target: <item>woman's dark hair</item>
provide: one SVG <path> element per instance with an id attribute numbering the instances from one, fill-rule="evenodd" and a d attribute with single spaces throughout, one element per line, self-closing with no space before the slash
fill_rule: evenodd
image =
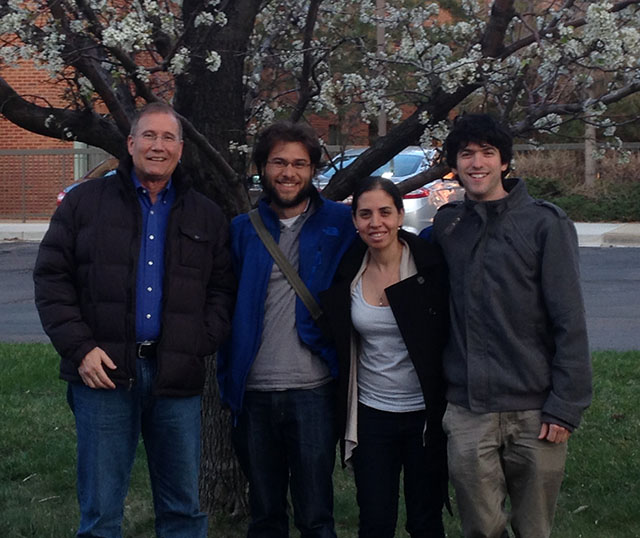
<path id="1" fill-rule="evenodd" d="M 458 152 L 470 143 L 480 144 L 488 144 L 495 147 L 499 150 L 502 164 L 507 164 L 507 168 L 501 176 L 506 177 L 509 170 L 513 154 L 513 137 L 507 128 L 496 121 L 492 116 L 485 114 L 464 114 L 456 117 L 453 124 L 453 128 L 444 142 L 444 151 L 447 164 L 452 168 L 456 168 Z"/>
<path id="2" fill-rule="evenodd" d="M 298 142 L 304 145 L 308 152 L 310 161 L 313 167 L 316 169 L 321 159 L 321 148 L 318 136 L 314 130 L 310 126 L 300 123 L 294 123 L 287 121 L 281 121 L 273 124 L 261 132 L 257 137 L 254 146 L 252 158 L 256 166 L 259 176 L 263 175 L 266 162 L 271 151 L 276 144 L 280 142 Z"/>
<path id="3" fill-rule="evenodd" d="M 363 194 L 367 192 L 380 189 L 387 193 L 392 199 L 396 208 L 400 213 L 404 208 L 402 195 L 396 185 L 390 180 L 386 178 L 375 176 L 368 176 L 357 181 L 355 187 L 352 199 L 351 209 L 353 214 L 356 215 L 359 197 Z"/>

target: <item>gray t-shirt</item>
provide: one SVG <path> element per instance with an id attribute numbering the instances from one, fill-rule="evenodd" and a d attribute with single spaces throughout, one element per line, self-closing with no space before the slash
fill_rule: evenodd
<path id="1" fill-rule="evenodd" d="M 247 390 L 265 391 L 295 389 L 310 389 L 323 385 L 331 379 L 328 367 L 324 360 L 312 353 L 310 349 L 301 342 L 296 329 L 295 316 L 296 294 L 278 265 L 274 263 L 267 290 L 263 328 L 261 344 L 250 371 L 247 382 Z M 279 247 L 294 268 L 299 267 L 299 234 L 305 222 L 314 211 L 313 203 L 292 222 L 281 221 Z"/>
<path id="2" fill-rule="evenodd" d="M 425 404 L 418 377 L 390 306 L 371 306 L 364 299 L 362 289 L 362 279 L 360 279 L 352 292 L 351 315 L 354 328 L 360 335 L 360 348 L 357 377 L 358 387 L 358 401 L 371 408 L 391 412 L 409 412 L 425 409 Z"/>

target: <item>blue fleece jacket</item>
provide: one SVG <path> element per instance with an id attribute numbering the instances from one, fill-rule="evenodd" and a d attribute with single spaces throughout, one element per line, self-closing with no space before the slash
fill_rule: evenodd
<path id="1" fill-rule="evenodd" d="M 233 414 L 237 415 L 241 411 L 247 378 L 261 341 L 266 293 L 274 261 L 254 229 L 247 214 L 241 214 L 231 222 L 232 253 L 234 270 L 238 281 L 238 295 L 232 325 L 231 336 L 218 352 L 217 375 L 223 404 L 229 406 Z M 342 256 L 354 239 L 355 231 L 349 206 L 313 195 L 316 210 L 303 225 L 299 239 L 299 275 L 316 299 L 319 292 L 329 287 Z M 337 377 L 337 359 L 335 351 L 316 324 L 298 296 L 296 303 L 296 327 L 301 341 L 327 362 L 332 376 Z M 258 209 L 267 229 L 278 243 L 280 234 L 279 219 L 266 200 L 261 200 Z"/>

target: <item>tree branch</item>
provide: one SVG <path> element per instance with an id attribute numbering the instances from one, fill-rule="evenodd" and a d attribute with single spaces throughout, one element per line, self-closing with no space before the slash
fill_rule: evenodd
<path id="1" fill-rule="evenodd" d="M 305 24 L 303 44 L 303 62 L 302 69 L 299 81 L 299 97 L 295 107 L 290 117 L 291 121 L 296 122 L 301 118 L 311 98 L 311 90 L 310 86 L 311 72 L 313 60 L 311 44 L 318 14 L 319 6 L 323 0 L 311 0 L 307 13 Z"/>
<path id="2" fill-rule="evenodd" d="M 516 14 L 514 7 L 514 0 L 495 0 L 491 11 L 491 15 L 484 35 L 481 41 L 483 55 L 490 57 L 497 57 L 504 48 L 504 39 L 507 28 L 511 20 Z"/>
<path id="3" fill-rule="evenodd" d="M 347 197 L 352 191 L 353 183 L 359 178 L 365 177 L 388 161 L 407 146 L 416 143 L 424 130 L 424 126 L 419 119 L 424 111 L 429 114 L 431 124 L 435 124 L 447 118 L 448 112 L 481 86 L 475 83 L 465 85 L 451 95 L 441 90 L 436 91 L 432 100 L 419 106 L 414 113 L 394 128 L 384 137 L 379 138 L 351 164 L 334 175 L 327 186 L 323 191 L 323 195 L 334 200 L 341 200 Z M 415 189 L 418 185 L 411 189 Z"/>
<path id="4" fill-rule="evenodd" d="M 101 148 L 119 158 L 126 154 L 125 137 L 114 123 L 88 110 L 80 111 L 68 110 L 50 107 L 41 107 L 25 100 L 0 76 L 0 113 L 13 123 L 25 129 L 41 135 L 68 141 L 76 140 Z"/>
<path id="5" fill-rule="evenodd" d="M 531 44 L 535 41 L 535 35 L 530 35 L 515 42 L 503 49 L 499 56 L 500 60 L 506 58 L 513 54 L 517 51 Z M 613 13 L 620 11 L 632 5 L 640 5 L 640 0 L 625 0 L 616 4 L 611 8 L 610 12 Z M 586 25 L 586 19 L 583 17 L 566 22 L 564 26 L 570 26 L 576 28 Z"/>
<path id="6" fill-rule="evenodd" d="M 233 183 L 237 183 L 239 180 L 235 171 L 222 156 L 209 142 L 194 126 L 188 119 L 176 112 L 182 123 L 185 134 L 212 163 L 222 175 Z"/>
<path id="7" fill-rule="evenodd" d="M 99 64 L 96 60 L 90 58 L 78 52 L 89 48 L 98 50 L 102 47 L 85 36 L 78 36 L 70 29 L 68 19 L 60 3 L 55 0 L 48 0 L 47 3 L 53 16 L 66 38 L 65 55 L 69 64 L 74 67 L 89 79 L 110 112 L 116 124 L 124 134 L 129 131 L 129 117 L 121 100 L 123 96 L 113 91 L 114 81 Z M 83 0 L 78 0 L 78 4 L 84 8 L 82 12 L 94 18 L 90 22 L 94 25 L 99 25 L 92 10 L 85 5 Z"/>

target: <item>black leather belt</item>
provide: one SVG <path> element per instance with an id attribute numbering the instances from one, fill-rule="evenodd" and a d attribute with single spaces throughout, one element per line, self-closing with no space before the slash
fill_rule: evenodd
<path id="1" fill-rule="evenodd" d="M 157 346 L 157 341 L 144 341 L 142 342 L 136 343 L 136 357 L 143 359 L 153 358 L 156 356 Z"/>

